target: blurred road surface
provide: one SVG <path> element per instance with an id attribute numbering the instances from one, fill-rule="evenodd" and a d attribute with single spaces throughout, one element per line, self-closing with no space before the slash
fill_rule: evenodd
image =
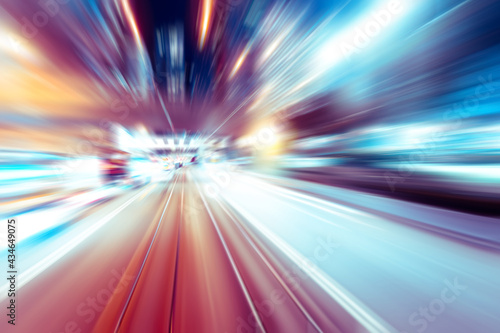
<path id="1" fill-rule="evenodd" d="M 1 320 L 1 332 L 219 332 L 223 333 L 276 332 L 496 332 L 500 324 L 500 315 L 495 310 L 500 301 L 499 275 L 500 224 L 498 220 L 375 196 L 370 194 L 283 178 L 266 177 L 229 169 L 190 166 L 173 172 L 171 179 L 121 191 L 112 188 L 97 200 L 76 199 L 85 202 L 85 209 L 77 205 L 72 214 L 56 215 L 70 203 L 62 201 L 18 216 L 19 234 L 23 229 L 23 221 L 43 220 L 54 216 L 62 221 L 35 233 L 26 234 L 18 246 L 17 318 L 15 328 Z M 1 308 L 6 310 L 6 284 L 2 284 L 0 294 Z M 91 197 L 98 197 L 96 189 L 88 192 Z"/>

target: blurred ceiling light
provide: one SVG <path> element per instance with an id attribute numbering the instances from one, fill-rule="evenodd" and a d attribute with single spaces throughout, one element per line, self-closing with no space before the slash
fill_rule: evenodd
<path id="1" fill-rule="evenodd" d="M 247 45 L 239 57 L 230 75 L 230 78 L 232 78 L 238 71 L 240 69 L 246 58 L 250 48 L 250 45 Z"/>
<path id="2" fill-rule="evenodd" d="M 367 11 L 354 23 L 336 35 L 327 42 L 317 54 L 314 67 L 321 67 L 321 72 L 326 68 L 331 68 L 344 61 L 350 61 L 352 56 L 360 53 L 376 42 L 380 35 L 385 34 L 394 23 L 402 18 L 406 13 L 410 12 L 411 6 L 416 4 L 409 0 L 398 0 L 396 1 L 379 1 L 376 6 Z M 317 66 L 317 61 L 323 66 Z"/>
<path id="3" fill-rule="evenodd" d="M 0 58 L 8 57 L 18 62 L 23 61 L 28 61 L 32 63 L 37 63 L 41 60 L 40 56 L 36 50 L 27 43 L 25 38 L 23 38 L 12 32 L 8 27 L 4 26 L 0 26 Z"/>
<path id="4" fill-rule="evenodd" d="M 209 27 L 212 9 L 212 0 L 202 0 L 203 2 L 203 7 L 202 20 L 200 36 L 199 45 L 199 49 L 202 50 L 204 46 Z"/>
<path id="5" fill-rule="evenodd" d="M 138 27 L 131 9 L 130 4 L 128 0 L 122 0 L 122 4 L 125 14 L 125 15 L 134 35 L 134 37 L 139 48 L 142 48 L 142 43 Z"/>

